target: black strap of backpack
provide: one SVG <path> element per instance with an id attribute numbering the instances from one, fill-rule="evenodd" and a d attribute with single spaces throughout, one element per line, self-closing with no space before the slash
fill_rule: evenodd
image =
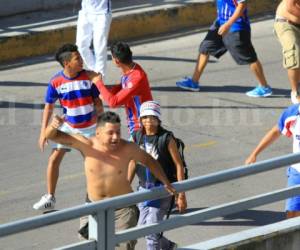
<path id="1" fill-rule="evenodd" d="M 143 134 L 141 130 L 137 130 L 139 131 L 135 131 L 133 135 L 133 139 L 134 141 L 137 145 L 141 145 L 143 137 Z"/>

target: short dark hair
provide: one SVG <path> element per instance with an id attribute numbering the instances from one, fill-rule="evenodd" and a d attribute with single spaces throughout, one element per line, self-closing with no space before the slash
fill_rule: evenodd
<path id="1" fill-rule="evenodd" d="M 78 52 L 78 49 L 76 45 L 72 44 L 64 44 L 64 45 L 60 47 L 57 51 L 55 55 L 55 60 L 59 62 L 60 63 L 62 67 L 64 67 L 64 63 L 65 61 L 69 61 L 71 58 L 72 51 L 73 52 Z"/>
<path id="2" fill-rule="evenodd" d="M 111 53 L 114 58 L 118 59 L 121 63 L 125 64 L 129 64 L 132 63 L 132 52 L 128 44 L 123 42 L 117 42 L 112 45 L 111 46 Z"/>
<path id="3" fill-rule="evenodd" d="M 121 121 L 119 115 L 114 112 L 109 111 L 105 111 L 107 112 L 104 112 L 98 116 L 97 121 L 97 127 L 102 126 L 104 126 L 105 123 L 110 123 L 115 124 L 119 123 L 120 125 Z"/>

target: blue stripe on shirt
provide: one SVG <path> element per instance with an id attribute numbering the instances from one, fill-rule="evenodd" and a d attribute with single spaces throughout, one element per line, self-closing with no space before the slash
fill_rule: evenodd
<path id="1" fill-rule="evenodd" d="M 134 96 L 134 102 L 136 107 L 137 113 L 137 117 L 140 117 L 140 108 L 141 104 L 140 97 L 138 96 Z"/>
<path id="2" fill-rule="evenodd" d="M 79 98 L 90 97 L 91 97 L 91 89 L 83 89 L 79 90 L 76 90 L 64 93 L 62 93 L 58 94 L 59 99 L 66 100 L 74 100 Z"/>
<path id="3" fill-rule="evenodd" d="M 94 112 L 91 112 L 84 115 L 70 116 L 67 115 L 66 118 L 65 116 L 66 121 L 72 124 L 76 124 L 88 121 L 90 121 L 94 115 Z M 65 109 L 64 112 L 65 114 Z"/>

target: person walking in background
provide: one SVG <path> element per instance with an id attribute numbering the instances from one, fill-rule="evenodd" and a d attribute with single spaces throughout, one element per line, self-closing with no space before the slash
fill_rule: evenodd
<path id="1" fill-rule="evenodd" d="M 112 59 L 115 65 L 121 69 L 122 73 L 120 84 L 109 88 L 105 85 L 101 77 L 101 75 L 90 72 L 90 78 L 96 85 L 101 94 L 102 100 L 106 102 L 110 108 L 115 108 L 123 106 L 125 107 L 126 111 L 129 134 L 132 135 L 132 133 L 140 128 L 139 112 L 141 104 L 146 101 L 153 100 L 147 75 L 140 65 L 134 62 L 132 58 L 132 52 L 128 44 L 121 42 L 117 42 L 111 46 Z"/>
<path id="2" fill-rule="evenodd" d="M 246 0 L 217 0 L 217 18 L 209 30 L 206 36 L 200 45 L 197 63 L 192 77 L 187 77 L 175 83 L 177 86 L 183 89 L 194 91 L 200 91 L 200 86 L 199 81 L 211 55 L 217 58 L 219 58 L 225 54 L 228 50 L 235 61 L 239 65 L 250 65 L 250 69 L 254 74 L 259 83 L 257 87 L 246 93 L 248 96 L 255 97 L 265 97 L 272 94 L 272 89 L 268 86 L 261 63 L 258 59 L 254 48 L 251 41 L 251 32 L 249 19 L 247 13 L 247 6 Z"/>
<path id="3" fill-rule="evenodd" d="M 142 104 L 140 110 L 140 117 L 142 128 L 133 134 L 133 140 L 143 149 L 159 162 L 170 182 L 175 182 L 185 180 L 184 168 L 173 133 L 165 129 L 161 125 L 161 118 L 160 105 L 154 101 L 147 101 Z M 140 213 L 138 225 L 143 225 L 157 223 L 163 220 L 165 216 L 169 214 L 174 205 L 174 200 L 176 203 L 180 214 L 186 210 L 187 204 L 185 193 L 183 192 L 178 194 L 175 201 L 174 197 L 168 197 L 157 200 L 146 201 L 138 204 L 138 206 Z M 135 173 L 137 174 L 139 181 L 139 185 L 138 190 L 150 189 L 162 185 L 162 183 L 150 173 L 149 169 L 136 164 L 137 165 L 130 165 L 128 175 L 129 182 L 132 182 Z M 160 233 L 146 235 L 147 250 L 169 250 L 176 249 L 177 244 L 169 240 Z"/>
<path id="4" fill-rule="evenodd" d="M 79 51 L 88 70 L 90 70 L 99 73 L 104 77 L 106 73 L 107 63 L 107 44 L 111 21 L 112 21 L 111 2 L 110 0 L 82 0 L 82 8 L 79 12 L 78 16 L 77 27 L 76 42 Z M 92 45 L 93 51 L 91 48 Z"/>
<path id="5" fill-rule="evenodd" d="M 47 141 L 45 135 L 45 131 L 53 112 L 55 103 L 58 99 L 65 114 L 64 123 L 59 130 L 69 133 L 78 133 L 83 135 L 89 137 L 95 134 L 96 123 L 97 115 L 103 112 L 102 102 L 99 98 L 99 93 L 97 89 L 90 80 L 87 74 L 83 69 L 83 62 L 76 45 L 66 44 L 57 50 L 55 57 L 64 69 L 59 72 L 51 79 L 47 89 L 43 114 L 39 143 L 42 152 Z M 60 144 L 54 145 L 48 161 L 47 174 L 47 194 L 43 195 L 41 199 L 33 205 L 34 209 L 43 211 L 55 209 L 55 191 L 59 175 L 59 166 L 65 154 L 70 148 Z"/>
<path id="6" fill-rule="evenodd" d="M 287 69 L 288 77 L 291 87 L 291 100 L 293 104 L 300 103 L 299 83 L 300 85 L 300 0 L 282 0 L 277 8 L 276 15 L 274 25 L 274 30 L 277 37 L 282 47 L 283 59 L 283 67 Z"/>
<path id="7" fill-rule="evenodd" d="M 244 163 L 250 164 L 255 162 L 258 155 L 272 143 L 278 139 L 281 134 L 293 138 L 293 153 L 299 153 L 300 151 L 300 105 L 296 104 L 291 106 L 284 110 L 279 119 L 278 124 L 269 130 L 249 156 Z M 288 198 L 286 202 L 286 213 L 288 219 L 293 217 L 300 216 L 300 195 L 294 197 Z M 287 170 L 288 186 L 300 185 L 300 163 L 297 163 L 290 166 Z"/>

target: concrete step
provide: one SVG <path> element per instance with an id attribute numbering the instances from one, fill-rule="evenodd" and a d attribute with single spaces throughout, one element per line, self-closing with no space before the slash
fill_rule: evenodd
<path id="1" fill-rule="evenodd" d="M 127 41 L 131 41 L 186 29 L 209 25 L 214 19 L 216 15 L 215 5 L 213 0 L 192 0 L 188 1 L 162 0 L 154 0 L 150 1 L 140 0 L 132 0 L 128 1 L 113 1 L 113 19 L 110 31 L 109 42 L 118 40 Z M 0 18 L 0 63 L 7 61 L 23 58 L 53 53 L 62 44 L 67 42 L 71 43 L 75 43 L 76 24 L 78 9 L 78 5 L 73 8 L 67 8 L 36 11 L 13 16 Z M 278 1 L 270 0 L 249 0 L 249 11 L 250 15 L 259 15 L 267 12 L 274 11 Z"/>

